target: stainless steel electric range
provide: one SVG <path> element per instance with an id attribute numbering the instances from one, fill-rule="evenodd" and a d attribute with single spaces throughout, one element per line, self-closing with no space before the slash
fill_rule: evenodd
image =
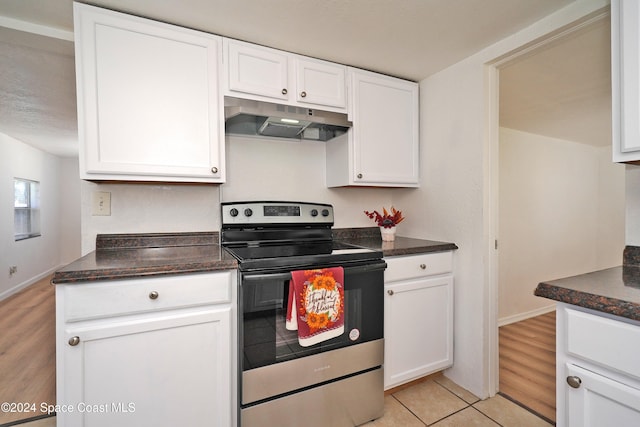
<path id="1" fill-rule="evenodd" d="M 333 207 L 328 204 L 296 202 L 222 202 L 221 245 L 239 261 L 238 329 L 239 403 L 239 420 L 241 427 L 356 426 L 377 418 L 383 415 L 383 293 L 385 264 L 381 252 L 342 243 L 332 239 Z M 296 295 L 308 304 L 308 291 L 315 288 L 305 281 L 305 296 L 293 287 L 292 277 L 312 273 L 321 278 L 331 277 L 334 294 L 322 289 L 314 291 L 314 297 L 336 295 L 331 301 L 338 301 L 315 319 L 310 312 L 304 316 L 291 307 Z M 333 321 L 336 325 L 330 338 L 309 344 L 302 335 L 311 331 L 317 334 L 324 333 L 322 327 Z M 288 326 L 292 317 L 298 317 L 304 326 L 294 331 Z M 333 279 L 334 272 L 339 273 L 339 282 Z"/>

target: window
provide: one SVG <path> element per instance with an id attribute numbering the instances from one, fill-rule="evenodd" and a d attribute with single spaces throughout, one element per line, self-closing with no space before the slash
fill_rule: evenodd
<path id="1" fill-rule="evenodd" d="M 14 233 L 15 241 L 36 237 L 41 235 L 40 230 L 40 221 L 39 182 L 14 178 Z"/>

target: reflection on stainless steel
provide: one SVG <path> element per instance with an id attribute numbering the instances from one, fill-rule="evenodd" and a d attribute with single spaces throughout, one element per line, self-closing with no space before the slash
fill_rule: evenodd
<path id="1" fill-rule="evenodd" d="M 374 370 L 333 382 L 265 403 L 255 405 L 242 410 L 242 427 L 289 426 L 322 427 L 349 426 L 357 426 L 382 416 L 384 404 L 383 383 L 383 371 L 381 367 Z"/>
<path id="2" fill-rule="evenodd" d="M 382 365 L 384 352 L 383 339 L 373 341 L 292 360 L 286 363 L 278 363 L 243 372 L 242 403 L 246 404 L 282 394 L 292 390 L 297 390 L 312 385 L 328 381 Z"/>

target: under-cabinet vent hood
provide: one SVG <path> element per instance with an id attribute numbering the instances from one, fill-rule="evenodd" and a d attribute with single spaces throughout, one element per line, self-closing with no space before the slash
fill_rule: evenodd
<path id="1" fill-rule="evenodd" d="M 231 135 L 242 135 L 299 139 L 304 140 L 327 141 L 335 137 L 346 133 L 351 126 L 346 114 L 290 106 L 229 97 L 225 97 L 225 133 Z"/>

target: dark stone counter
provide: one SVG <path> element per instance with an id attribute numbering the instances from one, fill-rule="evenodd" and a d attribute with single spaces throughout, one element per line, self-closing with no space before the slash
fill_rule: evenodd
<path id="1" fill-rule="evenodd" d="M 342 229 L 334 229 L 334 238 L 343 242 L 359 246 L 381 251 L 385 257 L 409 255 L 448 251 L 458 249 L 456 245 L 452 243 L 396 236 L 394 241 L 390 242 L 381 241 L 379 227 L 368 227 L 366 228 Z"/>
<path id="2" fill-rule="evenodd" d="M 178 233 L 99 235 L 96 242 L 97 249 L 55 272 L 52 279 L 54 284 L 88 281 L 138 278 L 161 275 L 206 272 L 233 269 L 237 268 L 237 261 L 220 247 L 218 232 L 208 233 Z"/>
<path id="3" fill-rule="evenodd" d="M 237 261 L 219 245 L 219 232 L 203 232 L 196 233 L 117 234 L 98 235 L 96 242 L 96 250 L 88 254 L 55 272 L 52 279 L 53 284 L 146 277 L 172 274 L 194 273 L 233 269 L 237 269 Z M 385 257 L 445 251 L 457 249 L 456 244 L 396 236 L 395 242 L 382 242 L 378 227 L 364 228 L 334 229 L 334 238 L 344 242 L 381 251 Z"/>
<path id="4" fill-rule="evenodd" d="M 534 291 L 534 295 L 610 314 L 635 320 L 640 320 L 640 266 L 621 266 L 566 278 L 540 283 Z"/>

